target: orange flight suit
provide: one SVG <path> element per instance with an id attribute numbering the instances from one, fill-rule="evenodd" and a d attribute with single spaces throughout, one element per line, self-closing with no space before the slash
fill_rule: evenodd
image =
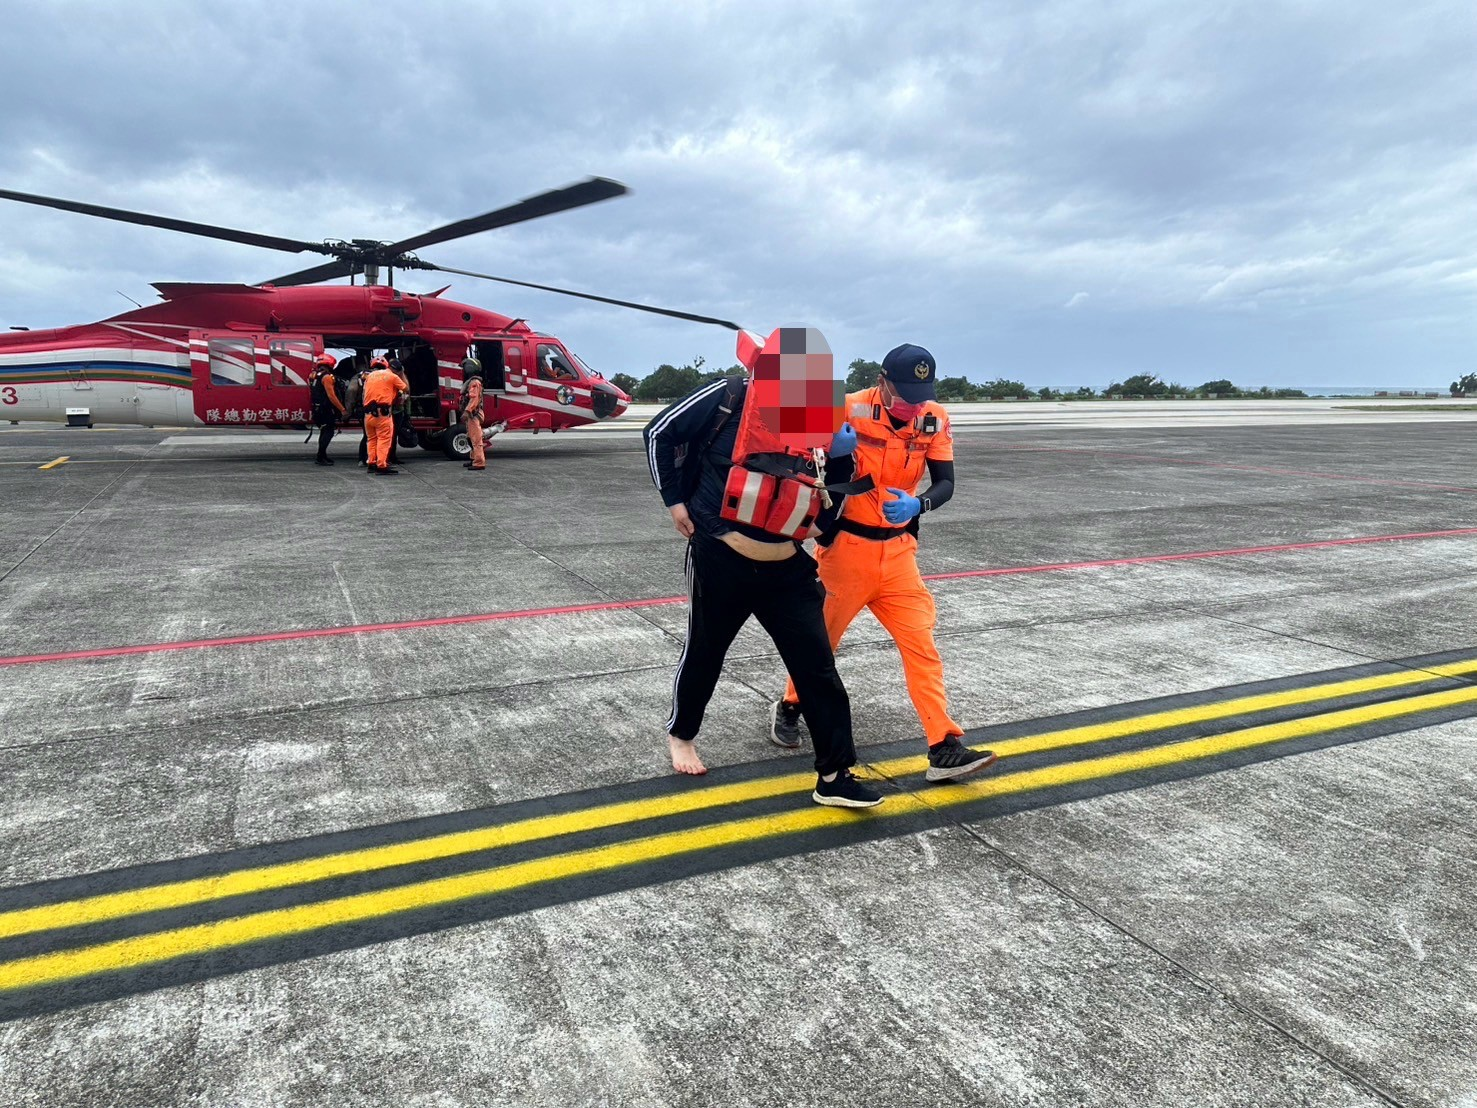
<path id="1" fill-rule="evenodd" d="M 916 495 L 929 461 L 953 461 L 953 442 L 945 408 L 931 401 L 913 422 L 895 430 L 881 405 L 880 390 L 875 387 L 846 396 L 847 419 L 856 431 L 855 477 L 873 476 L 874 490 L 845 499 L 840 519 L 864 526 L 896 532 L 896 537 L 876 539 L 840 531 L 828 546 L 816 548 L 819 576 L 826 589 L 825 619 L 833 650 L 861 608 L 868 607 L 899 647 L 908 690 L 931 747 L 966 732 L 948 714 L 942 662 L 933 637 L 936 607 L 916 565 L 917 538 L 887 521 L 881 507 L 895 497 L 886 490 L 891 486 Z M 792 704 L 799 700 L 792 681 L 786 688 L 784 699 Z M 933 416 L 937 430 L 929 435 L 921 429 L 927 416 Z"/>
<path id="2" fill-rule="evenodd" d="M 485 454 L 483 420 L 485 413 L 483 384 L 480 378 L 473 377 L 468 380 L 463 418 L 466 432 L 471 445 L 471 467 L 475 470 L 485 469 Z"/>
<path id="3" fill-rule="evenodd" d="M 388 458 L 394 435 L 393 416 L 387 413 L 395 403 L 404 386 L 402 379 L 390 369 L 376 369 L 367 374 L 364 384 L 363 401 L 365 408 L 364 426 L 367 443 L 367 462 L 370 467 L 381 469 L 388 468 Z M 381 406 L 386 414 L 373 414 L 372 406 Z"/>

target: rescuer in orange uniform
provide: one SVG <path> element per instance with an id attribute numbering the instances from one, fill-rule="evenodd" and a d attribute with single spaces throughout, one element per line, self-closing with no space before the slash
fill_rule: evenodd
<path id="1" fill-rule="evenodd" d="M 887 354 L 877 386 L 846 396 L 847 419 L 856 436 L 854 479 L 872 476 L 874 489 L 846 497 L 835 529 L 817 541 L 818 574 L 826 590 L 825 619 L 833 650 L 860 609 L 867 606 L 899 647 L 909 694 L 922 722 L 929 747 L 927 780 L 944 781 L 983 769 L 996 760 L 993 751 L 969 749 L 959 741 L 965 731 L 948 714 L 941 659 L 934 640 L 935 605 L 916 564 L 918 516 L 945 503 L 953 493 L 953 442 L 946 410 L 935 401 L 936 364 L 929 351 L 904 343 Z M 778 745 L 792 748 L 800 745 L 798 698 L 792 681 L 775 706 L 770 738 Z M 915 494 L 927 468 L 931 486 L 921 497 Z"/>
<path id="2" fill-rule="evenodd" d="M 465 382 L 461 403 L 461 414 L 471 448 L 471 458 L 463 467 L 479 472 L 485 469 L 485 446 L 483 424 L 485 415 L 484 388 L 480 362 L 475 359 L 467 358 L 462 363 Z"/>
<path id="3" fill-rule="evenodd" d="M 363 393 L 364 423 L 368 454 L 367 473 L 384 475 L 395 474 L 400 470 L 388 466 L 388 459 L 394 436 L 393 409 L 399 397 L 406 389 L 404 380 L 391 369 L 387 360 L 377 356 L 370 362 L 370 370 L 365 379 Z"/>

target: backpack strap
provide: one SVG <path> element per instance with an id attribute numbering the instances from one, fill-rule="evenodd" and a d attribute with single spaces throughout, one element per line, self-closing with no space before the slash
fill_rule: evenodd
<path id="1" fill-rule="evenodd" d="M 843 496 L 859 495 L 871 491 L 876 487 L 873 477 L 869 474 L 862 477 L 842 484 L 826 486 L 829 492 Z"/>
<path id="2" fill-rule="evenodd" d="M 726 384 L 724 398 L 720 403 L 718 413 L 710 430 L 703 441 L 697 456 L 700 460 L 708 452 L 732 416 L 737 405 L 742 391 L 746 386 L 746 379 L 738 377 L 729 377 L 724 379 Z"/>

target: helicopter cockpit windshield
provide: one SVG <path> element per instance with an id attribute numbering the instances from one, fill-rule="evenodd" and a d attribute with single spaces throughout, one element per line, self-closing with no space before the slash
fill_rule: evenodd
<path id="1" fill-rule="evenodd" d="M 566 382 L 578 382 L 582 374 L 571 365 L 572 356 L 553 344 L 541 343 L 538 347 L 537 359 L 539 377 L 544 380 Z"/>
<path id="2" fill-rule="evenodd" d="M 598 371 L 593 369 L 578 356 L 571 351 L 568 351 L 569 356 L 573 361 L 584 373 L 589 378 L 596 380 L 604 380 L 603 375 Z"/>

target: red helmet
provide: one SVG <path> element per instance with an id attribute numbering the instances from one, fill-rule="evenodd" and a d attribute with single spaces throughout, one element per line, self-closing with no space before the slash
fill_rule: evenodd
<path id="1" fill-rule="evenodd" d="M 383 356 L 376 356 L 371 360 L 370 365 L 371 369 L 390 369 L 389 361 Z"/>
<path id="2" fill-rule="evenodd" d="M 317 366 L 332 368 L 336 365 L 336 360 L 329 354 L 325 352 L 317 356 L 315 360 Z"/>

